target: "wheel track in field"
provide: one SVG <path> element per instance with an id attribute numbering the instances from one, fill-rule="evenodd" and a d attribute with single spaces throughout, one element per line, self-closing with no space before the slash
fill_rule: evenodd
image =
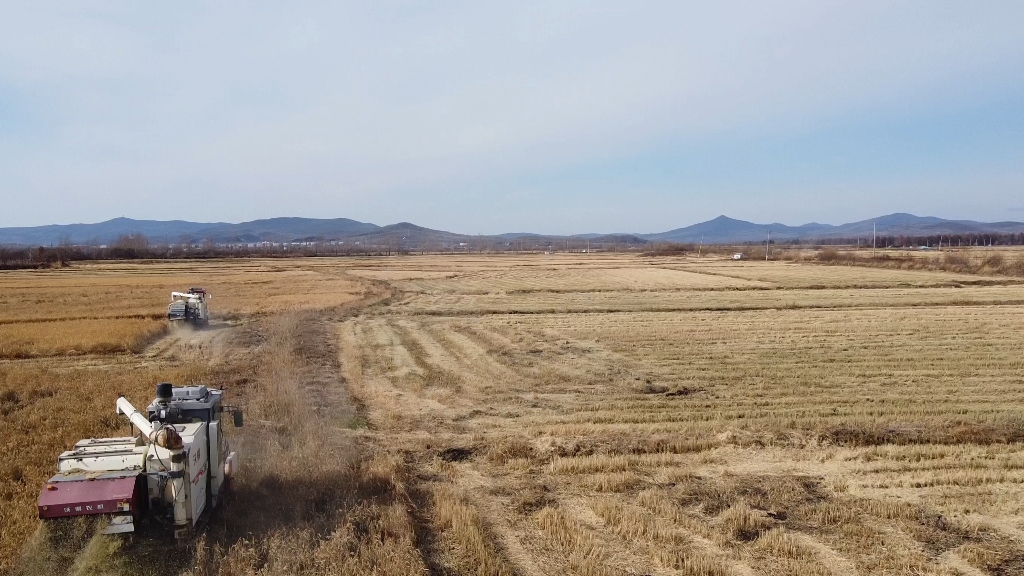
<path id="1" fill-rule="evenodd" d="M 154 361 L 168 361 L 193 359 L 198 357 L 211 364 L 217 364 L 225 362 L 233 352 L 231 338 L 243 323 L 236 321 L 214 321 L 207 327 L 180 326 L 172 325 L 167 333 L 149 345 L 141 354 L 142 358 Z"/>

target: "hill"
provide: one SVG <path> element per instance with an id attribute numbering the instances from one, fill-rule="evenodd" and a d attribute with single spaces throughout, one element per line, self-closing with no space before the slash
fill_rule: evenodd
<path id="1" fill-rule="evenodd" d="M 323 219 L 284 217 L 257 220 L 240 223 L 202 223 L 183 221 L 158 221 L 117 218 L 102 223 L 0 228 L 0 244 L 47 246 L 58 244 L 65 240 L 75 244 L 108 244 L 121 235 L 142 233 L 155 243 L 174 243 L 211 241 L 218 244 L 236 243 L 351 240 L 368 243 L 396 245 L 416 249 L 466 243 L 514 244 L 536 248 L 568 241 L 591 242 L 620 245 L 637 245 L 649 242 L 714 243 L 761 242 L 771 231 L 772 238 L 780 241 L 829 239 L 870 238 L 874 226 L 879 235 L 908 236 L 1024 233 L 1024 222 L 999 222 L 989 223 L 966 220 L 953 220 L 896 213 L 871 219 L 837 225 L 814 223 L 792 226 L 779 223 L 761 224 L 720 216 L 711 220 L 664 232 L 649 234 L 607 234 L 549 235 L 521 232 L 487 236 L 477 236 L 432 229 L 405 222 L 383 226 L 345 218 Z"/>
<path id="2" fill-rule="evenodd" d="M 661 233 L 640 236 L 653 241 L 684 242 L 727 243 L 755 242 L 765 240 L 769 231 L 774 240 L 808 240 L 838 238 L 870 238 L 874 227 L 877 235 L 902 236 L 951 235 L 955 234 L 1024 233 L 1024 222 L 1002 222 L 988 223 L 965 220 L 949 220 L 933 217 L 921 217 L 904 213 L 895 213 L 890 215 L 839 225 L 812 223 L 797 226 L 789 226 L 781 223 L 759 224 L 733 219 L 723 215 L 705 222 Z"/>
<path id="3" fill-rule="evenodd" d="M 46 225 L 48 226 L 0 228 L 0 244 L 55 245 L 66 239 L 73 243 L 108 243 L 122 235 L 140 233 L 157 243 L 178 243 L 188 236 L 193 241 L 211 240 L 217 243 L 272 241 L 278 242 L 289 241 L 305 237 L 338 238 L 379 231 L 382 227 L 345 218 L 321 219 L 278 217 L 234 224 L 228 223 L 200 223 L 184 221 L 159 221 L 118 218 L 94 224 Z"/>

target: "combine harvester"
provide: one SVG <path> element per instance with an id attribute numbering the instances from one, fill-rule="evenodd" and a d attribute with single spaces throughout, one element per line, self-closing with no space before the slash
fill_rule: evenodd
<path id="1" fill-rule="evenodd" d="M 202 288 L 192 287 L 186 292 L 171 292 L 171 302 L 168 308 L 168 318 L 173 324 L 177 323 L 190 324 L 197 326 L 209 326 L 209 314 L 207 306 L 207 299 L 213 297 Z"/>
<path id="2" fill-rule="evenodd" d="M 202 386 L 173 387 L 169 382 L 156 386 L 156 397 L 144 413 L 137 411 L 123 395 L 116 402 L 117 413 L 125 415 L 138 431 L 137 436 L 87 439 L 76 442 L 73 450 L 62 453 L 58 459 L 57 472 L 42 489 L 38 502 L 38 516 L 45 520 L 87 515 L 107 515 L 111 520 L 102 533 L 134 532 L 142 520 L 169 527 L 177 539 L 192 534 L 198 522 L 216 506 L 230 479 L 238 470 L 238 460 L 223 434 L 222 414 L 232 412 L 235 427 L 243 426 L 243 415 L 239 408 L 222 405 L 223 391 Z"/>

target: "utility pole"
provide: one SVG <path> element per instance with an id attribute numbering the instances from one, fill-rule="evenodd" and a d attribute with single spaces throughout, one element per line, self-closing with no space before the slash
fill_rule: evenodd
<path id="1" fill-rule="evenodd" d="M 769 229 L 767 233 L 766 250 L 766 257 L 765 261 L 767 262 L 768 260 L 770 244 L 770 231 Z"/>
<path id="2" fill-rule="evenodd" d="M 872 254 L 873 258 L 875 256 L 876 244 L 876 223 L 873 223 L 873 241 L 872 247 L 873 249 Z"/>
<path id="3" fill-rule="evenodd" d="M 698 258 L 702 257 L 701 256 L 701 252 L 704 236 L 702 233 L 700 244 L 698 250 Z"/>

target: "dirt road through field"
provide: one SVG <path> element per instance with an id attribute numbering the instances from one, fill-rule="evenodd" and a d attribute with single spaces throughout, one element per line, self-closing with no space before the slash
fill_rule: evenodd
<path id="1" fill-rule="evenodd" d="M 176 360 L 184 358 L 197 358 L 210 363 L 220 363 L 225 361 L 232 348 L 231 337 L 243 323 L 239 321 L 220 321 L 214 320 L 209 326 L 195 327 L 188 325 L 171 325 L 167 333 L 152 343 L 143 351 L 142 356 L 149 359 Z"/>

